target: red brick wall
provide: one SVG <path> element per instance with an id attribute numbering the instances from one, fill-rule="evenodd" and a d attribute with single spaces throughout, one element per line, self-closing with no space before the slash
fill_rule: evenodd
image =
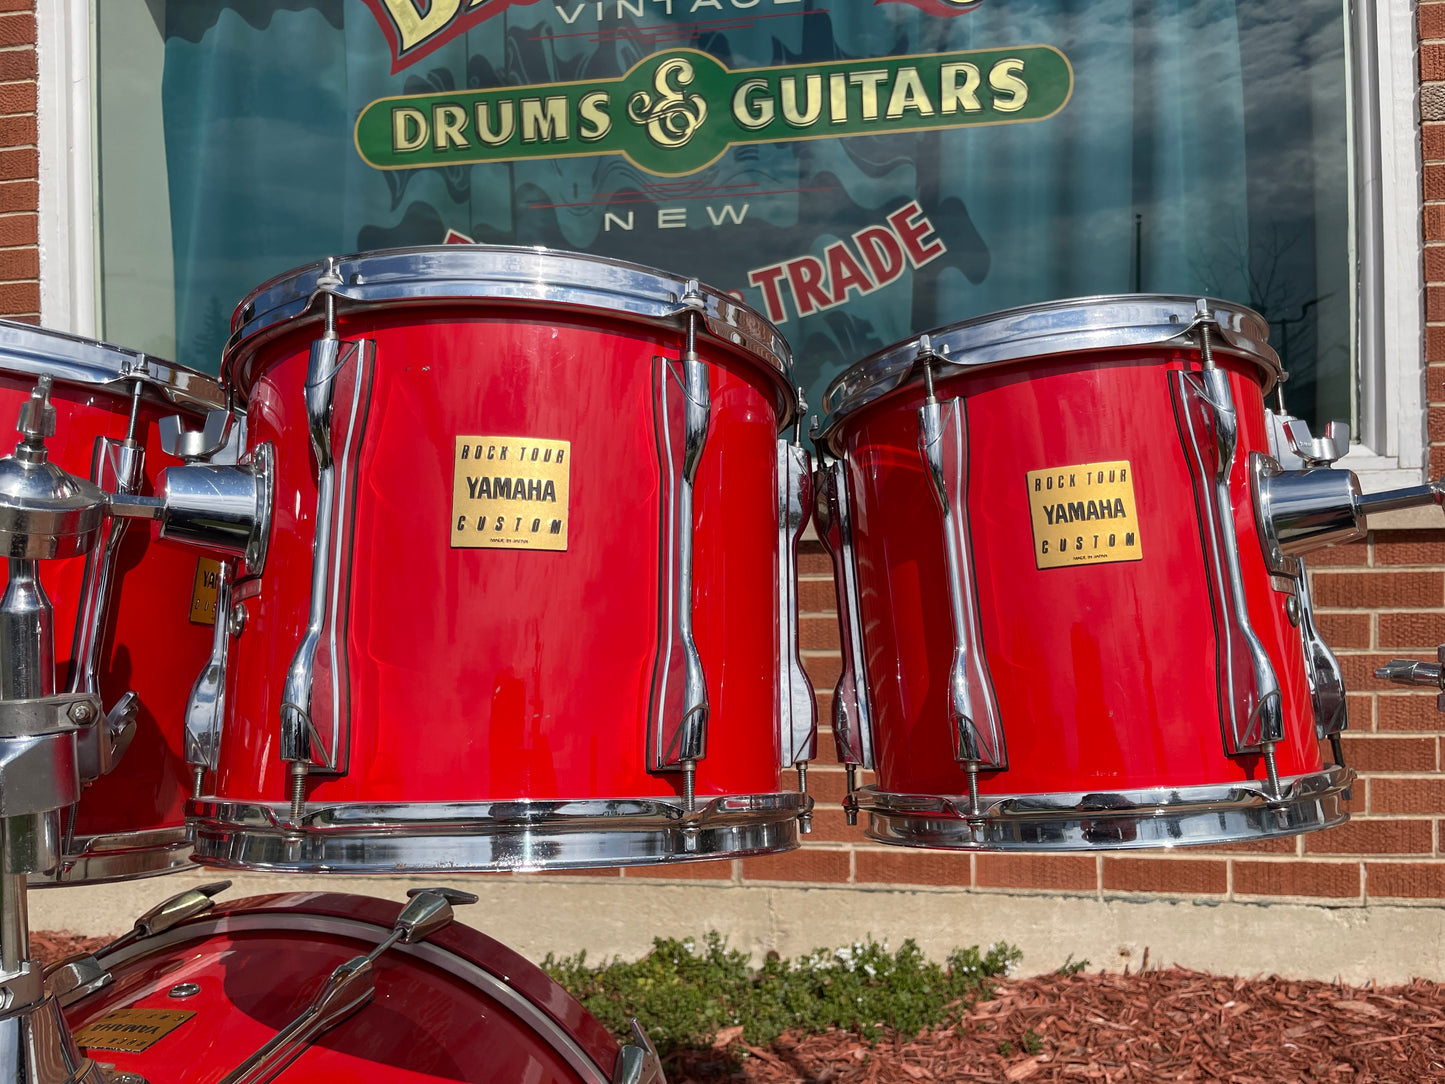
<path id="1" fill-rule="evenodd" d="M 37 72 L 35 0 L 0 0 L 0 317 L 38 323 L 40 308 L 38 234 L 38 145 L 36 112 L 37 100 L 36 77 Z"/>

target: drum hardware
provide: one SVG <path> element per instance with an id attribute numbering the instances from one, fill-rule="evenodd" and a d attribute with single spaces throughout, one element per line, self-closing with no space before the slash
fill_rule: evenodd
<path id="1" fill-rule="evenodd" d="M 1309 831 L 1340 821 L 1338 804 L 1354 773 L 1337 764 L 1317 773 L 1283 782 L 1278 798 L 1253 787 L 1227 784 L 1089 793 L 985 794 L 980 818 L 970 816 L 971 804 L 948 796 L 890 793 L 871 787 L 861 790 L 862 805 L 873 815 L 869 838 L 904 846 L 1001 851 L 1106 850 L 1181 846 Z"/>
<path id="2" fill-rule="evenodd" d="M 231 886 L 231 881 L 225 880 L 194 887 L 173 895 L 150 909 L 138 918 L 130 931 L 113 941 L 101 951 L 108 953 L 170 930 L 185 920 L 207 913 L 214 907 L 214 897 Z M 111 983 L 114 977 L 110 970 L 92 953 L 82 953 L 70 956 L 52 965 L 44 973 L 45 992 L 63 1007 L 67 1007 Z"/>
<path id="3" fill-rule="evenodd" d="M 933 367 L 938 358 L 927 335 L 920 337 L 916 364 L 922 369 L 926 391 L 925 404 L 918 409 L 919 449 L 941 514 L 954 645 L 948 680 L 948 706 L 955 734 L 954 755 L 967 772 L 970 817 L 980 817 L 978 778 L 979 770 L 1006 770 L 1008 766 L 1006 743 L 994 696 L 977 618 L 977 590 L 973 573 L 967 497 L 967 405 L 958 397 L 941 404 L 935 391 Z"/>
<path id="4" fill-rule="evenodd" d="M 102 526 L 100 543 L 86 553 L 80 606 L 73 638 L 70 690 L 99 695 L 99 665 L 104 626 L 114 588 L 114 571 L 120 545 L 126 534 L 127 521 L 107 517 Z M 126 437 L 120 440 L 97 438 L 92 464 L 91 481 L 105 491 L 133 493 L 143 477 L 144 448 L 135 438 L 144 383 L 138 379 L 132 382 Z M 90 727 L 77 741 L 80 777 L 86 784 L 111 771 L 134 737 L 136 714 L 139 706 L 134 692 L 126 691 L 107 714 L 104 726 Z"/>
<path id="5" fill-rule="evenodd" d="M 631 1021 L 632 1042 L 621 1048 L 611 1084 L 666 1084 L 660 1057 L 639 1023 L 635 1019 Z"/>
<path id="6" fill-rule="evenodd" d="M 300 822 L 305 813 L 307 779 L 312 770 L 345 771 L 347 754 L 345 681 L 331 680 L 330 735 L 324 733 L 313 702 L 318 650 L 325 640 L 328 646 L 321 664 L 334 672 L 342 663 L 336 639 L 337 594 L 343 589 L 343 562 L 350 544 L 347 506 L 347 468 L 368 404 L 374 344 L 341 340 L 337 334 L 337 299 L 334 291 L 341 283 L 335 258 L 330 258 L 315 285 L 322 298 L 325 322 L 322 336 L 311 344 L 304 393 L 310 445 L 317 464 L 317 497 L 310 605 L 307 627 L 288 670 L 282 697 L 280 757 L 288 763 L 287 782 L 292 821 Z M 350 409 L 339 449 L 333 442 L 334 411 L 340 376 L 351 375 Z"/>
<path id="7" fill-rule="evenodd" d="M 264 568 L 270 524 L 275 455 L 268 444 L 255 447 L 248 461 L 235 465 L 190 464 L 167 468 L 162 474 L 163 495 L 155 497 L 123 493 L 107 494 L 106 509 L 111 516 L 157 523 L 159 537 L 242 559 L 246 575 L 258 576 Z"/>
<path id="8" fill-rule="evenodd" d="M 839 761 L 844 763 L 848 779 L 844 807 L 848 825 L 857 824 L 857 768 L 873 768 L 872 731 L 858 595 L 858 581 L 852 538 L 845 465 L 842 461 L 829 456 L 819 445 L 819 467 L 814 479 L 814 517 L 819 536 L 833 561 L 841 644 L 842 670 L 834 691 L 831 722 Z M 813 419 L 812 436 L 817 442 L 817 419 Z"/>
<path id="9" fill-rule="evenodd" d="M 800 442 L 801 419 L 807 407 L 799 393 L 799 411 L 791 439 L 778 439 L 779 596 L 780 671 L 778 709 L 783 767 L 794 766 L 798 774 L 798 793 L 807 795 L 807 763 L 817 756 L 817 709 L 814 693 L 800 655 L 798 580 L 798 548 L 813 503 L 811 458 Z M 811 831 L 811 807 L 803 812 L 799 826 L 805 834 Z"/>
<path id="10" fill-rule="evenodd" d="M 1197 374 L 1179 371 L 1170 374 L 1184 452 L 1200 484 L 1195 489 L 1203 507 L 1205 535 L 1211 559 L 1210 584 L 1216 598 L 1216 610 L 1226 625 L 1218 644 L 1221 657 L 1219 672 L 1224 691 L 1226 752 L 1234 756 L 1260 752 L 1264 759 L 1270 796 L 1281 799 L 1275 744 L 1284 737 L 1282 698 L 1274 667 L 1250 619 L 1234 522 L 1230 478 L 1239 442 L 1238 416 L 1228 372 L 1215 364 L 1212 337 L 1220 333 L 1219 322 L 1204 299 L 1198 299 L 1190 331 L 1197 335 L 1203 370 Z"/>
<path id="11" fill-rule="evenodd" d="M 39 559 L 76 556 L 97 542 L 104 513 L 105 496 L 94 484 L 75 478 L 48 461 L 45 439 L 55 433 L 56 413 L 49 400 L 52 378 L 45 374 L 21 409 L 17 427 L 23 435 L 13 455 L 0 461 L 0 533 L 9 554 L 9 581 L 0 602 L 0 759 L 0 1049 L 7 1051 L 3 1070 L 11 1079 L 30 1082 L 102 1082 L 105 1076 L 96 1064 L 81 1056 L 63 1022 L 58 1002 L 46 993 L 39 962 L 30 957 L 25 875 L 50 871 L 59 861 L 59 812 L 79 799 L 76 740 L 82 725 L 94 725 L 103 716 L 98 696 L 55 693 L 53 609 L 39 578 Z"/>
<path id="12" fill-rule="evenodd" d="M 201 428 L 197 430 L 186 429 L 184 418 L 176 414 L 161 418 L 157 424 L 162 451 L 187 463 L 212 462 L 215 456 L 225 448 L 231 435 L 235 416 L 231 410 L 218 409 L 207 412 Z"/>
<path id="13" fill-rule="evenodd" d="M 664 577 L 659 618 L 659 647 L 653 673 L 648 723 L 650 772 L 683 772 L 683 806 L 686 813 L 694 811 L 697 761 L 705 757 L 709 708 L 706 681 L 693 630 L 694 483 L 708 434 L 711 408 L 708 367 L 697 355 L 698 322 L 707 305 L 696 280 L 689 280 L 679 305 L 686 314 L 686 340 L 680 362 L 661 356 L 654 359 L 655 422 L 660 469 L 665 493 L 661 526 Z"/>
<path id="14" fill-rule="evenodd" d="M 322 1034 L 364 1007 L 375 995 L 374 961 L 398 942 L 417 945 L 453 921 L 453 906 L 477 903 L 477 895 L 449 888 L 409 889 L 410 901 L 398 916 L 391 934 L 369 952 L 338 965 L 306 1008 L 241 1065 L 221 1078 L 218 1084 L 266 1084 L 277 1076 Z"/>
<path id="15" fill-rule="evenodd" d="M 212 631 L 212 649 L 208 661 L 194 682 L 186 708 L 184 738 L 185 760 L 193 769 L 193 797 L 200 798 L 204 792 L 204 778 L 206 771 L 216 769 L 224 709 L 228 648 L 231 635 L 231 565 L 223 560 L 218 576 L 216 599 L 216 618 Z M 236 610 L 244 614 L 244 609 L 237 604 Z"/>
<path id="16" fill-rule="evenodd" d="M 780 850 L 795 840 L 800 819 L 812 800 L 805 795 L 786 791 L 767 794 L 716 797 L 685 813 L 675 800 L 622 799 L 393 804 L 308 802 L 301 822 L 291 821 L 288 809 L 277 804 L 193 800 L 187 808 L 198 848 L 208 866 L 259 871 L 391 873 L 433 870 L 445 864 L 474 871 L 521 871 L 662 863 L 680 858 L 732 857 Z"/>

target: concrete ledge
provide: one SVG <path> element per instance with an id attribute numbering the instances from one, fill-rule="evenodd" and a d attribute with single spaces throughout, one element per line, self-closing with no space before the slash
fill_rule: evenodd
<path id="1" fill-rule="evenodd" d="M 401 900 L 407 888 L 449 882 L 479 894 L 480 904 L 460 910 L 461 918 L 534 960 L 585 949 L 591 958 L 638 957 L 649 949 L 655 936 L 697 937 L 714 928 L 759 960 L 770 949 L 791 957 L 815 948 L 842 946 L 869 935 L 895 946 L 912 936 L 931 957 L 940 958 L 955 947 L 1006 941 L 1024 950 L 1023 974 L 1054 970 L 1069 958 L 1090 960 L 1093 968 L 1139 967 L 1147 946 L 1151 966 L 1178 965 L 1223 974 L 1273 973 L 1288 977 L 1394 984 L 1418 977 L 1445 980 L 1445 906 L 1325 906 L 1297 903 L 1270 904 L 944 890 L 916 890 L 750 885 L 718 886 L 615 880 L 474 877 L 410 879 L 240 874 L 223 899 L 290 891 L 349 892 Z M 217 870 L 120 884 L 32 891 L 29 895 L 32 929 L 68 929 L 90 935 L 119 935 L 142 910 L 191 885 L 223 878 Z"/>

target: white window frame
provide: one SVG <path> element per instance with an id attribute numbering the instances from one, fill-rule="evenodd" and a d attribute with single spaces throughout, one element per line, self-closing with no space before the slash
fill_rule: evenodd
<path id="1" fill-rule="evenodd" d="M 39 240 L 41 323 L 47 327 L 89 337 L 96 337 L 98 285 L 97 230 L 93 109 L 92 0 L 42 0 L 37 6 L 37 115 L 39 154 Z"/>
<path id="2" fill-rule="evenodd" d="M 1388 0 L 1344 0 L 1352 32 L 1351 87 L 1356 153 L 1354 259 L 1357 285 L 1354 316 L 1359 432 L 1345 463 L 1358 473 L 1367 492 L 1419 483 L 1427 464 L 1421 156 L 1415 4 Z M 97 333 L 98 255 L 95 176 L 93 0 L 47 0 L 37 5 L 40 202 L 39 218 L 41 317 L 45 326 L 92 337 Z M 1377 526 L 1404 526 L 1412 522 L 1412 512 L 1383 516 Z"/>
<path id="3" fill-rule="evenodd" d="M 1351 82 L 1354 125 L 1351 134 L 1356 163 L 1354 201 L 1355 224 L 1353 252 L 1357 285 L 1355 304 L 1358 440 L 1345 461 L 1360 477 L 1364 490 L 1372 491 L 1419 483 L 1428 463 L 1425 389 L 1421 134 L 1415 4 L 1356 0 L 1346 8 L 1352 31 Z M 1371 526 L 1406 526 L 1423 517 L 1408 511 L 1378 518 Z M 1428 523 L 1438 527 L 1438 512 Z"/>

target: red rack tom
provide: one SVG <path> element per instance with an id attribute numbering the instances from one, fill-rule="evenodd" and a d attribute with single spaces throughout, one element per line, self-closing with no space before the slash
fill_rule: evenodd
<path id="1" fill-rule="evenodd" d="M 876 770 L 876 780 L 849 797 L 870 815 L 869 837 L 900 845 L 1004 850 L 1118 848 L 1219 842 L 1309 831 L 1342 822 L 1350 771 L 1323 762 L 1319 741 L 1345 725 L 1339 668 L 1314 630 L 1301 566 L 1263 550 L 1251 488 L 1272 447 L 1265 396 L 1282 376 L 1262 319 L 1240 306 L 1170 296 L 1088 298 L 1022 308 L 955 324 L 860 361 L 830 386 L 821 443 L 830 458 L 819 479 L 819 530 L 834 555 L 845 660 L 832 720 L 844 763 Z"/>
<path id="2" fill-rule="evenodd" d="M 78 738 L 78 770 L 84 786 L 78 804 L 60 813 L 56 867 L 29 877 L 31 885 L 92 883 L 152 875 L 190 867 L 183 804 L 191 789 L 184 726 L 189 691 L 211 653 L 213 616 L 205 586 L 207 564 L 176 543 L 152 541 L 147 531 L 107 518 L 98 547 L 85 556 L 40 562 L 42 581 L 53 606 L 57 660 L 56 689 L 96 693 L 111 715 L 88 726 Z M 162 419 L 178 416 L 187 428 L 200 428 L 210 412 L 225 410 L 225 396 L 216 380 L 146 354 L 23 324 L 0 321 L 0 420 L 14 421 L 42 373 L 52 376 L 57 432 L 47 440 L 50 459 L 70 473 L 97 481 L 106 489 L 151 494 L 162 470 L 181 461 L 162 450 Z"/>
<path id="3" fill-rule="evenodd" d="M 237 868 L 372 872 L 610 866 L 769 852 L 795 847 L 808 798 L 779 787 L 779 770 L 812 756 L 813 706 L 795 649 L 794 547 L 808 502 L 808 458 L 789 436 L 797 405 L 786 344 L 768 321 L 728 296 L 662 272 L 597 258 L 532 249 L 453 246 L 355 255 L 295 271 L 259 287 L 238 310 L 223 376 L 248 411 L 248 440 L 277 446 L 277 504 L 265 576 L 233 586 L 225 719 L 204 797 L 191 806 L 201 860 Z"/>

